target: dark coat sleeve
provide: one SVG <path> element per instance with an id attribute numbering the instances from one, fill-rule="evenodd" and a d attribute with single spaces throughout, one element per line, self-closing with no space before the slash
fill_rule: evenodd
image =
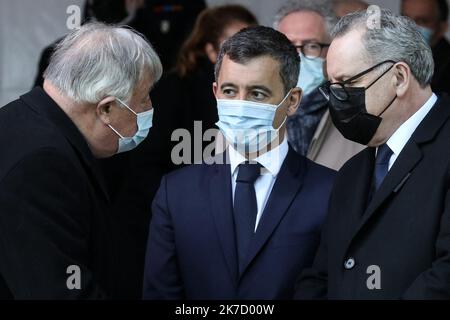
<path id="1" fill-rule="evenodd" d="M 154 200 L 152 208 L 153 215 L 150 227 L 146 256 L 143 296 L 144 299 L 169 300 L 178 300 L 184 298 L 182 279 L 177 264 L 174 230 L 168 206 L 167 195 L 167 180 L 164 176 L 159 190 Z"/>
<path id="2" fill-rule="evenodd" d="M 0 183 L 0 274 L 15 299 L 84 299 L 105 297 L 103 291 L 96 282 L 88 266 L 91 206 L 92 202 L 87 191 L 87 185 L 76 166 L 58 151 L 50 148 L 43 148 L 25 157 L 12 168 L 3 178 Z M 69 266 L 77 266 L 80 270 L 81 289 L 69 290 L 67 283 L 73 272 L 68 273 Z"/>

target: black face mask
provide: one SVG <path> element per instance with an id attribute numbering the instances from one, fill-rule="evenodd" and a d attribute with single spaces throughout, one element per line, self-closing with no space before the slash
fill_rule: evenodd
<path id="1" fill-rule="evenodd" d="M 325 91 L 321 90 L 325 97 L 329 97 L 329 108 L 331 117 L 334 124 L 341 134 L 347 139 L 361 144 L 366 145 L 371 141 L 382 121 L 381 115 L 390 107 L 397 97 L 397 95 L 383 111 L 377 116 L 368 113 L 365 102 L 365 92 L 374 84 L 384 76 L 387 72 L 393 68 L 395 62 L 390 60 L 386 60 L 370 68 L 347 80 L 342 83 L 328 84 L 328 94 L 324 93 Z M 393 63 L 393 65 L 384 72 L 366 88 L 362 87 L 346 87 L 345 85 L 357 79 L 370 72 L 384 63 Z M 338 84 L 330 92 L 330 86 Z M 338 97 L 344 97 L 339 100 Z"/>
<path id="2" fill-rule="evenodd" d="M 340 133 L 347 139 L 365 145 L 369 143 L 375 134 L 382 121 L 381 115 L 390 107 L 397 97 L 397 95 L 379 116 L 368 114 L 365 103 L 365 88 L 346 88 L 348 99 L 345 101 L 338 100 L 334 95 L 330 94 L 330 106 L 329 108 L 331 117 L 334 124 Z M 333 89 L 336 90 L 345 90 L 343 89 Z"/>

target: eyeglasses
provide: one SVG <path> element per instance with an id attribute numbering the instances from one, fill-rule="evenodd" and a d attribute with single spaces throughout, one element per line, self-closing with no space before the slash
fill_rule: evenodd
<path id="1" fill-rule="evenodd" d="M 331 46 L 329 45 L 331 44 L 326 44 L 314 42 L 309 42 L 302 45 L 294 45 L 297 50 L 301 52 L 307 58 L 316 58 L 320 56 L 322 52 L 323 48 Z"/>
<path id="2" fill-rule="evenodd" d="M 368 89 L 388 72 L 393 68 L 396 62 L 392 60 L 386 60 L 378 64 L 342 82 L 334 82 L 336 83 L 327 82 L 318 89 L 324 97 L 328 100 L 330 100 L 330 94 L 332 94 L 337 100 L 342 101 L 347 101 L 349 98 L 349 96 L 346 85 L 353 82 L 358 79 L 379 67 L 380 66 L 387 63 L 392 63 L 392 66 L 385 71 L 368 86 L 364 89 L 366 90 Z"/>

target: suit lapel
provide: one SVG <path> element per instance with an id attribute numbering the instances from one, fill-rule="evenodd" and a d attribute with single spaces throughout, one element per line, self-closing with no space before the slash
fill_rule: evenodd
<path id="1" fill-rule="evenodd" d="M 368 198 L 370 190 L 371 183 L 375 158 L 375 148 L 366 148 L 358 155 L 355 164 L 351 169 L 351 179 L 352 183 L 348 185 L 348 189 L 340 192 L 346 193 L 345 202 L 339 199 L 338 202 L 342 204 L 342 207 L 345 207 L 346 214 L 349 218 L 342 227 L 346 231 L 342 233 L 344 237 L 344 244 L 342 256 L 344 256 L 349 243 L 350 243 L 355 232 L 367 207 Z"/>
<path id="2" fill-rule="evenodd" d="M 399 188 L 400 188 L 409 176 L 411 172 L 420 160 L 422 158 L 422 154 L 416 144 L 409 144 L 403 151 L 381 185 L 378 191 L 373 195 L 372 199 L 368 204 L 367 209 L 359 211 L 363 213 L 363 214 L 358 221 L 355 229 L 346 245 L 345 249 L 348 249 L 351 243 L 356 237 L 361 230 L 375 214 L 382 204 Z M 370 181 L 369 183 L 369 189 L 367 189 L 366 196 L 370 193 Z M 355 185 L 358 185 L 356 181 Z"/>
<path id="3" fill-rule="evenodd" d="M 361 225 L 367 222 L 373 214 L 387 199 L 398 187 L 400 187 L 403 181 L 412 171 L 422 158 L 422 153 L 418 146 L 414 143 L 409 143 L 401 153 L 378 190 L 374 195 L 365 212 L 363 220 L 361 221 Z"/>
<path id="4" fill-rule="evenodd" d="M 354 233 L 346 248 L 350 246 L 351 242 L 356 238 L 362 229 L 376 213 L 379 208 L 392 196 L 401 190 L 402 186 L 406 183 L 415 168 L 424 156 L 419 146 L 433 140 L 442 126 L 447 120 L 450 115 L 448 106 L 449 102 L 446 98 L 441 98 L 422 122 L 416 130 L 402 151 L 377 192 L 375 193 Z"/>
<path id="5" fill-rule="evenodd" d="M 353 214 L 354 221 L 360 221 L 360 219 L 366 209 L 372 180 L 373 171 L 375 160 L 375 148 L 367 148 L 361 152 L 360 157 L 360 161 L 358 161 L 356 166 L 352 169 L 354 176 L 352 180 L 354 182 L 350 188 L 351 192 L 348 198 L 350 200 L 345 204 L 349 206 L 350 210 Z"/>
<path id="6" fill-rule="evenodd" d="M 302 186 L 305 170 L 305 160 L 301 158 L 290 148 L 287 156 L 281 168 L 263 213 L 256 233 L 250 244 L 249 251 L 243 269 L 242 276 L 252 261 L 260 251 L 273 233 L 286 213 Z"/>
<path id="7" fill-rule="evenodd" d="M 233 282 L 236 283 L 238 276 L 238 266 L 236 246 L 232 204 L 231 168 L 229 164 L 225 164 L 226 153 L 222 153 L 215 158 L 222 157 L 221 162 L 217 162 L 211 167 L 212 173 L 211 178 L 209 182 L 210 204 L 211 209 L 224 256 Z"/>

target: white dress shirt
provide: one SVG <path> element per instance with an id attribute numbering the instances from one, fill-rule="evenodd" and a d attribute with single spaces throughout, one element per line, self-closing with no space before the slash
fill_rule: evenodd
<path id="1" fill-rule="evenodd" d="M 286 137 L 280 145 L 273 149 L 256 158 L 254 161 L 258 162 L 263 167 L 261 176 L 258 177 L 254 184 L 257 202 L 257 215 L 255 227 L 255 233 L 256 231 L 261 217 L 272 190 L 278 174 L 287 155 L 289 149 Z M 247 160 L 244 156 L 237 151 L 230 145 L 229 148 L 229 155 L 231 168 L 232 190 L 232 198 L 234 204 L 234 197 L 236 186 L 236 181 L 239 169 L 238 166 Z"/>
<path id="2" fill-rule="evenodd" d="M 437 96 L 433 93 L 432 95 L 422 107 L 412 116 L 397 129 L 387 142 L 387 144 L 393 152 L 389 162 L 389 170 L 390 170 L 401 152 L 411 137 L 414 132 L 438 100 Z"/>

